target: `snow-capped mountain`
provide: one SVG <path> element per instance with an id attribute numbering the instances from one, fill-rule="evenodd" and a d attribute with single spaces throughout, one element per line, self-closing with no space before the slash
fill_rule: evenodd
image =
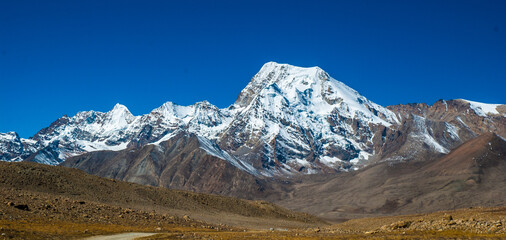
<path id="1" fill-rule="evenodd" d="M 235 113 L 234 119 L 221 134 L 218 143 L 222 149 L 262 170 L 264 174 L 282 174 L 286 172 L 304 172 L 309 173 L 335 169 L 346 169 L 368 159 L 374 153 L 372 139 L 377 126 L 390 126 L 398 122 L 396 115 L 391 111 L 372 102 L 344 84 L 332 78 L 319 67 L 304 68 L 270 62 L 265 64 L 241 93 L 236 101 L 229 109 Z"/>
<path id="2" fill-rule="evenodd" d="M 222 123 L 227 121 L 227 111 L 221 110 L 207 102 L 200 102 L 190 106 L 179 106 L 169 101 L 150 113 L 140 116 L 133 116 L 124 105 L 116 104 L 112 110 L 105 113 L 93 111 L 80 112 L 72 117 L 65 116 L 57 120 L 47 128 L 43 129 L 32 137 L 31 142 L 37 144 L 36 152 L 30 156 L 29 160 L 47 164 L 56 165 L 68 158 L 87 152 L 106 150 L 118 151 L 123 149 L 139 147 L 151 143 L 159 143 L 168 139 L 179 131 L 185 131 L 197 133 L 201 136 L 211 138 L 216 135 Z"/>
<path id="3" fill-rule="evenodd" d="M 446 153 L 467 140 L 484 132 L 495 132 L 501 136 L 506 137 L 506 106 L 485 104 L 464 100 L 441 101 L 431 106 L 423 104 L 398 105 L 385 108 L 370 101 L 356 91 L 329 76 L 326 72 L 317 67 L 305 68 L 269 62 L 262 67 L 230 107 L 221 109 L 206 101 L 183 107 L 170 101 L 142 116 L 133 116 L 125 106 L 118 104 L 107 113 L 92 111 L 81 112 L 72 117 L 64 116 L 28 139 L 22 139 L 14 132 L 0 134 L 0 155 L 2 161 L 33 161 L 47 164 L 56 165 L 72 157 L 91 152 L 107 150 L 116 151 L 127 149 L 135 150 L 147 145 L 159 145 L 169 140 L 186 135 L 196 136 L 200 148 L 210 155 L 226 161 L 241 170 L 257 176 L 275 176 L 299 173 L 329 172 L 356 169 L 370 162 L 384 160 L 404 160 Z"/>

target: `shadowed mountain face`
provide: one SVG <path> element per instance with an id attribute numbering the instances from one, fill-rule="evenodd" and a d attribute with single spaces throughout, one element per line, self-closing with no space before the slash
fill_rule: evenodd
<path id="1" fill-rule="evenodd" d="M 381 162 L 354 172 L 330 175 L 308 176 L 294 180 L 290 185 L 290 189 L 278 199 L 271 199 L 279 204 L 294 209 L 298 209 L 330 219 L 354 218 L 370 216 L 428 212 L 476 206 L 503 206 L 506 202 L 506 141 L 494 134 L 485 134 L 463 144 L 446 155 L 432 160 L 403 162 Z"/>
<path id="2" fill-rule="evenodd" d="M 227 195 L 250 199 L 254 196 L 257 198 L 266 196 L 270 188 L 253 175 L 234 166 L 229 162 L 210 154 L 202 148 L 202 144 L 196 135 L 182 135 L 156 145 L 147 145 L 136 150 L 108 151 L 98 151 L 85 154 L 68 159 L 61 165 L 80 169 L 95 175 L 148 185 L 216 194 Z"/>

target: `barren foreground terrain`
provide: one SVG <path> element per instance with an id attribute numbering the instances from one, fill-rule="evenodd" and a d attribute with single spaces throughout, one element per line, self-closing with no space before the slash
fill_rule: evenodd
<path id="1" fill-rule="evenodd" d="M 303 228 L 319 226 L 326 223 L 308 214 L 294 212 L 264 201 L 250 201 L 229 197 L 172 190 L 112 180 L 87 174 L 79 170 L 62 167 L 55 167 L 33 163 L 12 163 L 0 162 L 0 238 L 63 239 L 134 231 L 144 232 L 241 231 L 251 228 L 263 229 L 276 228 Z"/>

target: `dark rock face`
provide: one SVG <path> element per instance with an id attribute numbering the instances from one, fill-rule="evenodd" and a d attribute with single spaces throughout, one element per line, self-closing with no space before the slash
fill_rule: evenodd
<path id="1" fill-rule="evenodd" d="M 43 136 L 47 135 L 51 135 L 55 133 L 59 127 L 63 126 L 69 123 L 69 117 L 65 115 L 65 116 L 62 117 L 51 123 L 49 127 L 41 129 L 40 131 L 35 134 L 32 138 L 37 141 L 40 140 L 42 140 Z M 95 116 L 96 115 L 93 115 L 87 118 L 88 120 L 93 118 L 94 120 Z M 92 124 L 93 120 L 90 122 L 91 121 L 87 121 Z"/>
<path id="2" fill-rule="evenodd" d="M 374 142 L 377 150 L 378 158 L 382 160 L 395 159 L 407 160 L 414 159 L 428 159 L 439 154 L 445 154 L 459 146 L 463 143 L 485 133 L 492 132 L 506 138 L 506 117 L 502 113 L 498 115 L 493 115 L 481 116 L 472 109 L 467 101 L 461 100 L 451 100 L 447 101 L 441 100 L 431 106 L 424 104 L 412 104 L 388 106 L 389 109 L 397 114 L 402 121 L 395 129 L 384 129 L 379 133 L 376 134 Z"/>
<path id="3" fill-rule="evenodd" d="M 405 118 L 409 118 L 410 114 L 420 116 L 432 121 L 447 122 L 459 128 L 458 133 L 459 137 L 463 137 L 469 139 L 477 136 L 483 133 L 490 132 L 494 132 L 501 136 L 506 136 L 506 121 L 505 112 L 501 111 L 506 105 L 502 105 L 497 108 L 500 114 L 496 115 L 490 114 L 486 116 L 481 116 L 472 109 L 467 101 L 458 99 L 456 100 L 439 100 L 431 106 L 424 104 L 413 104 L 388 106 L 387 108 L 393 111 L 397 114 Z"/>

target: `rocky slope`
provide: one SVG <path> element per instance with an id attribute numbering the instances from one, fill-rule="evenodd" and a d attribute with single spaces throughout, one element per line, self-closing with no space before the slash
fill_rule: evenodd
<path id="1" fill-rule="evenodd" d="M 413 104 L 384 107 L 377 105 L 317 67 L 304 68 L 270 62 L 264 65 L 240 94 L 235 103 L 225 109 L 220 109 L 206 101 L 189 106 L 181 106 L 168 102 L 143 116 L 133 116 L 125 106 L 118 104 L 110 111 L 105 113 L 93 111 L 81 112 L 72 117 L 64 116 L 28 139 L 19 138 L 14 132 L 0 134 L 0 158 L 4 161 L 32 161 L 47 164 L 56 165 L 76 156 L 95 160 L 86 162 L 106 167 L 113 165 L 99 163 L 112 155 L 109 151 L 131 151 L 156 153 L 146 149 L 172 148 L 166 144 L 178 143 L 178 138 L 199 140 L 185 147 L 185 152 L 195 152 L 205 162 L 215 162 L 225 168 L 232 166 L 254 177 L 289 176 L 296 174 L 328 173 L 353 170 L 378 161 L 409 161 L 415 159 L 428 159 L 448 152 L 466 141 L 486 132 L 493 132 L 506 138 L 506 105 L 483 104 L 464 100 L 440 101 L 431 106 L 424 104 Z M 113 169 L 100 170 L 101 174 L 145 183 L 182 186 L 187 183 L 169 183 L 159 179 L 165 168 L 157 165 L 147 172 L 142 167 L 135 177 L 132 169 L 116 169 L 126 175 L 115 174 Z M 84 166 L 83 162 L 79 167 L 85 169 L 98 169 L 93 166 Z M 173 161 L 171 157 L 163 157 L 165 162 Z M 151 170 L 152 176 L 146 177 Z M 177 171 L 169 172 L 178 175 Z M 132 167 L 141 165 L 127 165 Z"/>

